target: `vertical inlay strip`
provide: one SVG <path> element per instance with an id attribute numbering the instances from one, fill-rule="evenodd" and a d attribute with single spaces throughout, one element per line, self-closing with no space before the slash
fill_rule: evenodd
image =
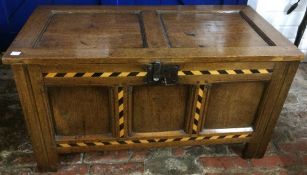
<path id="1" fill-rule="evenodd" d="M 124 137 L 125 133 L 124 120 L 124 107 L 125 109 L 124 102 L 124 88 L 122 87 L 118 87 L 118 114 L 119 118 L 118 116 L 119 132 L 119 137 Z"/>
<path id="2" fill-rule="evenodd" d="M 200 123 L 201 113 L 202 106 L 202 102 L 204 97 L 205 91 L 205 87 L 204 85 L 200 85 L 198 89 L 196 102 L 195 108 L 195 112 L 193 121 L 192 130 L 192 134 L 197 134 Z"/>

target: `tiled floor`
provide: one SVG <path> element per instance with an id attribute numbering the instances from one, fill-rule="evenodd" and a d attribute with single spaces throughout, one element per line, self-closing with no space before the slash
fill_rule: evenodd
<path id="1" fill-rule="evenodd" d="M 307 174 L 307 64 L 301 64 L 293 83 L 279 120 L 271 143 L 264 158 L 263 159 L 245 160 L 238 157 L 243 145 L 229 145 L 199 146 L 174 148 L 152 149 L 101 152 L 61 156 L 61 162 L 58 172 L 53 174 L 158 174 L 264 174 Z M 0 102 L 0 111 L 3 115 L 0 119 L 0 137 L 1 141 L 0 148 L 0 174 L 32 174 L 37 173 L 35 167 L 35 161 L 33 157 L 32 150 L 27 138 L 19 106 L 13 82 L 10 77 L 10 70 L 6 67 L 0 67 L 0 81 L 6 82 L 0 86 Z M 6 87 L 8 92 L 4 93 Z"/>

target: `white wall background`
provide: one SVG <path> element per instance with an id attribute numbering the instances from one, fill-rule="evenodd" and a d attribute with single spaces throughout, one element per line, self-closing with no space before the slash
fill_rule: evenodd
<path id="1" fill-rule="evenodd" d="M 286 13 L 290 6 L 296 2 L 298 1 L 296 0 L 249 0 L 247 5 L 249 5 L 253 8 L 261 15 L 279 31 L 293 43 L 295 39 L 296 33 L 299 25 L 302 19 L 306 9 L 307 4 L 307 0 L 301 0 L 298 6 L 295 11 L 288 15 Z M 299 49 L 302 50 L 305 54 L 305 58 L 304 62 L 307 62 L 307 28 L 299 46 Z"/>

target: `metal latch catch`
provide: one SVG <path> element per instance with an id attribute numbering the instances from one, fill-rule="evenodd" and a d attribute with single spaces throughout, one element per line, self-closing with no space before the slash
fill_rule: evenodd
<path id="1" fill-rule="evenodd" d="M 176 84 L 178 80 L 178 74 L 179 66 L 177 65 L 164 65 L 160 63 L 162 62 L 153 62 L 147 66 L 147 75 L 146 80 L 145 80 L 147 84 L 166 84 L 164 85 Z"/>

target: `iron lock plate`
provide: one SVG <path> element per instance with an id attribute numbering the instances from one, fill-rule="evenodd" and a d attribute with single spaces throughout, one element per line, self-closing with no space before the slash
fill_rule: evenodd
<path id="1" fill-rule="evenodd" d="M 177 65 L 167 65 L 162 64 L 159 62 L 153 62 L 147 66 L 147 76 L 145 82 L 148 84 L 162 84 L 167 85 L 176 84 L 178 80 L 178 74 L 179 66 Z"/>

